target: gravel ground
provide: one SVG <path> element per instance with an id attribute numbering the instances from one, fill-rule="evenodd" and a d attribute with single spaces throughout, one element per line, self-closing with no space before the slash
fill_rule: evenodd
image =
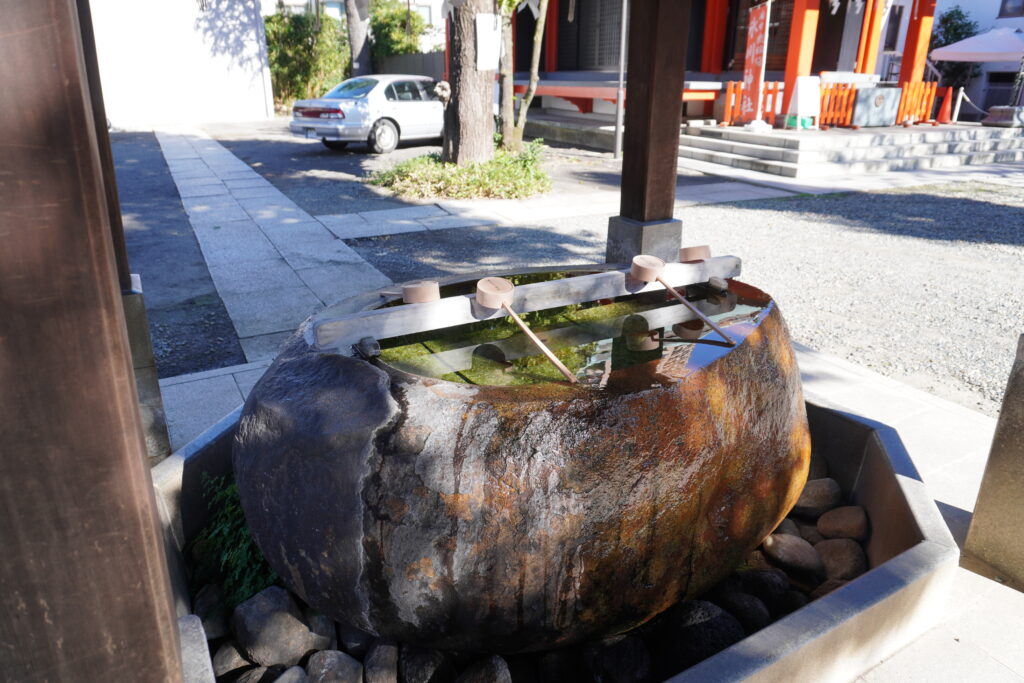
<path id="1" fill-rule="evenodd" d="M 683 212 L 685 242 L 710 243 L 716 252 L 744 256 L 744 279 L 774 294 L 796 340 L 992 416 L 997 415 L 1019 336 L 1024 330 L 1024 189 L 1014 186 L 964 182 L 879 192 L 807 197 L 696 207 Z"/>
<path id="2" fill-rule="evenodd" d="M 769 292 L 778 300 L 795 340 L 989 415 L 997 414 L 1020 332 L 1024 332 L 1024 191 L 1020 187 L 968 182 L 879 192 L 813 196 L 688 207 L 682 211 L 685 244 L 710 243 L 714 252 L 744 257 L 743 279 Z M 511 227 L 467 228 L 348 241 L 361 255 L 395 280 L 551 264 L 602 262 L 607 217 L 583 216 Z"/>

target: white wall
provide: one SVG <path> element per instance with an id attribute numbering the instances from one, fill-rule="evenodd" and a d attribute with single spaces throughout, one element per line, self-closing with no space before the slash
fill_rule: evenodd
<path id="1" fill-rule="evenodd" d="M 143 129 L 172 124 L 266 119 L 273 116 L 273 102 L 259 0 L 205 0 L 206 10 L 201 10 L 201 0 L 92 0 L 91 7 L 107 116 L 116 127 Z"/>

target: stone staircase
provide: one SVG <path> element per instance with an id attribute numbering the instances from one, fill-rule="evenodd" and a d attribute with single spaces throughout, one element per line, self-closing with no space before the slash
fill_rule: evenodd
<path id="1" fill-rule="evenodd" d="M 758 134 L 737 128 L 722 128 L 711 126 L 685 126 L 680 138 L 679 157 L 794 178 L 824 177 L 860 173 L 870 173 L 897 170 L 948 168 L 968 165 L 1024 161 L 1024 130 L 1011 128 L 989 128 L 976 125 L 872 129 L 833 129 L 826 131 L 776 131 Z"/>

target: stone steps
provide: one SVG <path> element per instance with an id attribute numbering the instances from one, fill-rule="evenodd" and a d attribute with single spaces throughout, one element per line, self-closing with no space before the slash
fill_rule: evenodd
<path id="1" fill-rule="evenodd" d="M 932 129 L 920 128 L 872 133 L 858 131 L 754 133 L 740 129 L 705 127 L 687 127 L 680 137 L 679 157 L 788 177 L 819 177 L 853 173 L 873 173 L 897 170 L 948 168 L 967 165 L 1024 161 L 1024 135 L 1020 130 L 981 127 Z"/>

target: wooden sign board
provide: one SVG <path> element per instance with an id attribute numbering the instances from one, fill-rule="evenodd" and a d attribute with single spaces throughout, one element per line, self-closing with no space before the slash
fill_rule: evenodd
<path id="1" fill-rule="evenodd" d="M 762 119 L 762 91 L 764 79 L 771 1 L 751 8 L 748 17 L 747 34 L 742 95 L 740 105 L 739 122 L 747 122 Z"/>

